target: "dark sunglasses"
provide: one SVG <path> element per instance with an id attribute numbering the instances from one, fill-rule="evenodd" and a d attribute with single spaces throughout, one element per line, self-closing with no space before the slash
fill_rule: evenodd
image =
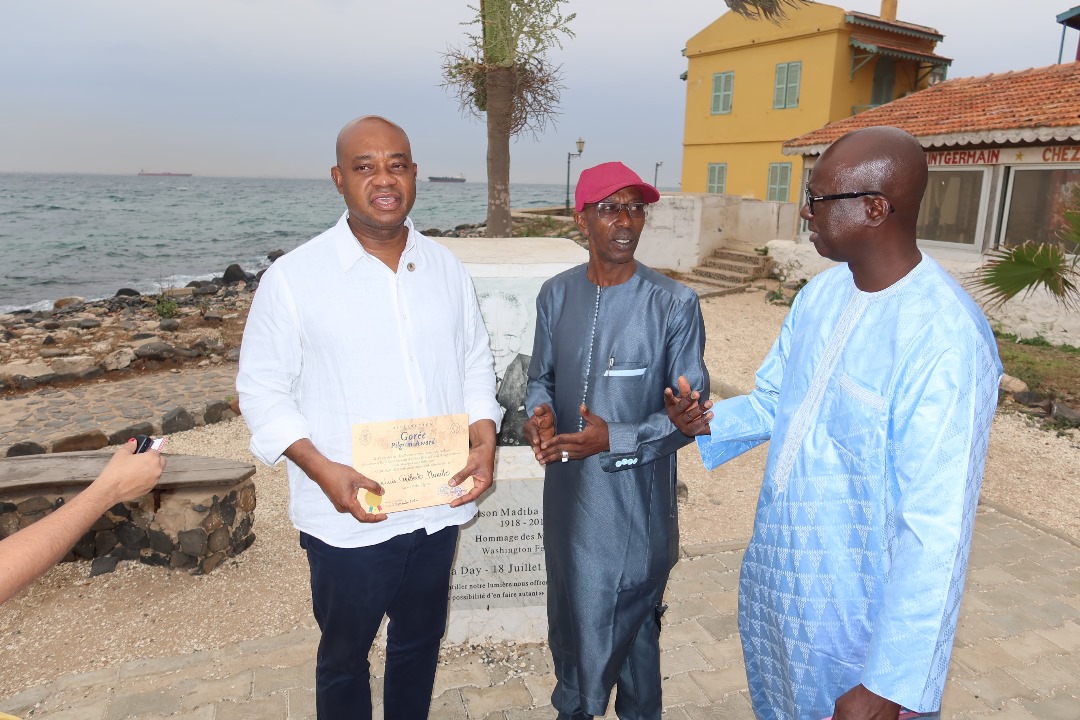
<path id="1" fill-rule="evenodd" d="M 814 216 L 814 203 L 844 199 L 850 199 L 868 196 L 885 196 L 881 191 L 863 191 L 833 194 L 816 196 L 811 193 L 808 183 L 805 185 L 806 199 L 810 215 Z M 895 212 L 895 207 L 889 202 L 888 204 L 890 213 Z"/>

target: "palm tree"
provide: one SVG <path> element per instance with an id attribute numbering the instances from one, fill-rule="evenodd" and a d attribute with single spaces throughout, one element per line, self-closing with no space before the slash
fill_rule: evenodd
<path id="1" fill-rule="evenodd" d="M 510 162 L 510 137 L 528 128 L 535 136 L 555 119 L 559 98 L 559 68 L 550 66 L 546 51 L 561 46 L 561 36 L 574 37 L 568 26 L 576 14 L 563 15 L 561 6 L 570 0 L 480 0 L 479 7 L 468 6 L 478 14 L 469 24 L 481 25 L 481 34 L 470 35 L 467 49 L 450 49 L 443 57 L 444 86 L 457 95 L 463 111 L 469 114 L 486 116 L 488 136 L 487 165 L 488 198 L 487 235 L 491 237 L 509 237 L 511 233 L 509 166 Z"/>

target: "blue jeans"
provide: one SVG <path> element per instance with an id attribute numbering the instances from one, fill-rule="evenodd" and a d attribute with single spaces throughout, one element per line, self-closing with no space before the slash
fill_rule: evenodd
<path id="1" fill-rule="evenodd" d="M 384 615 L 388 616 L 384 709 L 384 720 L 424 720 L 428 715 L 440 643 L 445 630 L 449 596 L 450 573 L 458 536 L 458 526 L 451 526 L 429 536 L 423 528 L 369 547 L 337 548 L 301 532 L 299 545 L 307 551 L 311 578 L 313 612 L 321 630 L 316 669 L 316 705 L 319 720 L 370 720 L 372 713 L 368 654 Z"/>

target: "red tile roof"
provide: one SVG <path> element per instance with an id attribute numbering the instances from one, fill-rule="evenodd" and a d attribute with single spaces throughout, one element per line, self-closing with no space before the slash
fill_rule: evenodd
<path id="1" fill-rule="evenodd" d="M 784 154 L 797 155 L 819 154 L 828 144 L 852 130 L 878 125 L 898 126 L 916 136 L 924 147 L 1080 141 L 1080 61 L 1027 70 L 949 80 L 849 118 L 837 121 L 784 143 Z"/>

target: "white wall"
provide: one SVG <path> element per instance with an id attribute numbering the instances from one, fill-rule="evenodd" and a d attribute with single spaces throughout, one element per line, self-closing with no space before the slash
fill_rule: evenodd
<path id="1" fill-rule="evenodd" d="M 652 268 L 688 272 L 715 249 L 734 246 L 761 247 L 771 240 L 779 238 L 791 239 L 795 237 L 798 207 L 791 203 L 765 202 L 733 196 L 699 193 L 663 193 L 659 201 L 651 207 L 635 257 Z"/>
<path id="2" fill-rule="evenodd" d="M 1041 337 L 1056 345 L 1065 344 L 1080 346 L 1080 313 L 1070 312 L 1055 303 L 1050 295 L 1041 289 L 1024 298 L 1014 298 L 1003 305 L 988 312 L 984 309 L 991 323 L 998 331 L 1016 335 L 1022 339 Z M 775 265 L 774 273 L 788 281 L 807 280 L 836 264 L 819 256 L 811 243 L 775 240 L 767 244 Z M 934 248 L 922 248 L 925 252 L 936 260 L 966 289 L 972 275 L 982 261 L 981 257 L 970 253 Z"/>

